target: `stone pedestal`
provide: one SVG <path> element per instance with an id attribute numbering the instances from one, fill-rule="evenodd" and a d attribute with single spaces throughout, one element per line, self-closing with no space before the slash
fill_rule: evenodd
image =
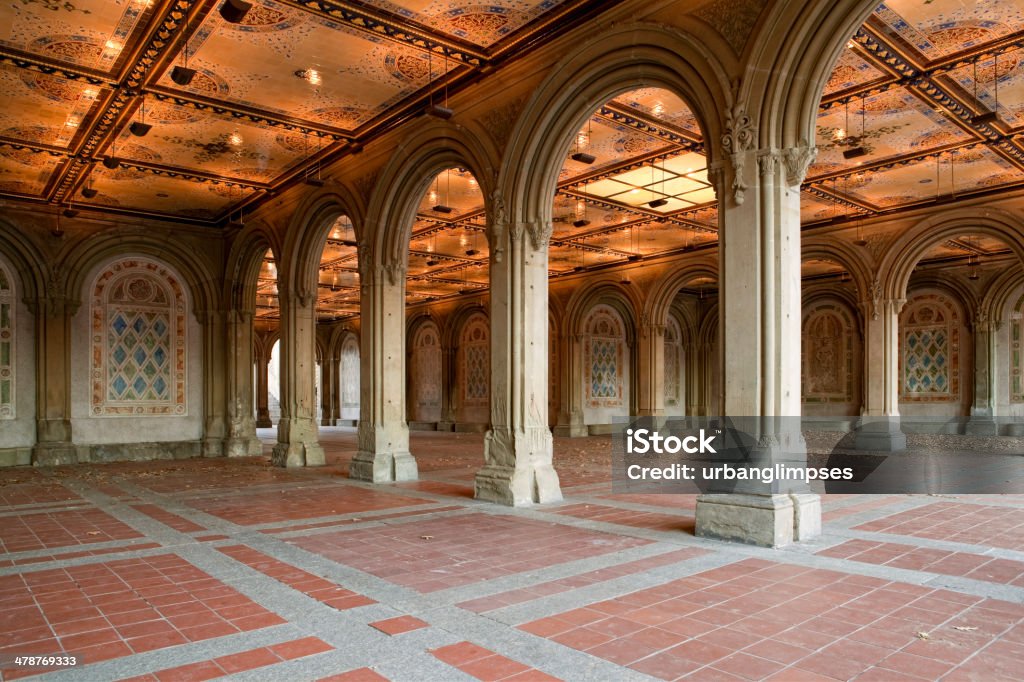
<path id="1" fill-rule="evenodd" d="M 906 435 L 901 431 L 899 416 L 889 417 L 881 417 L 863 417 L 855 435 L 854 446 L 857 450 L 892 452 L 905 450 L 907 445 Z"/>

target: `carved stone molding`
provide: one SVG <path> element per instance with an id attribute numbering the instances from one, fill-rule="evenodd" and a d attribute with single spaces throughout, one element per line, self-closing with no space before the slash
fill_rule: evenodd
<path id="1" fill-rule="evenodd" d="M 773 150 L 759 152 L 757 158 L 760 175 L 763 178 L 771 178 L 775 173 L 778 166 L 778 153 Z"/>
<path id="2" fill-rule="evenodd" d="M 731 186 L 733 199 L 736 205 L 742 205 L 745 197 L 745 191 L 748 186 L 745 179 L 745 153 L 751 150 L 754 146 L 756 127 L 741 105 L 737 104 L 726 114 L 725 131 L 722 136 L 721 141 L 724 150 L 729 156 L 733 170 L 733 178 Z"/>
<path id="3" fill-rule="evenodd" d="M 525 103 L 525 98 L 520 97 L 502 106 L 485 113 L 481 119 L 484 129 L 495 145 L 499 152 L 503 152 L 507 145 L 512 131 Z"/>
<path id="4" fill-rule="evenodd" d="M 818 149 L 803 139 L 799 146 L 783 149 L 783 159 L 785 166 L 787 184 L 792 187 L 799 187 L 802 183 L 809 167 L 817 157 Z"/>
<path id="5" fill-rule="evenodd" d="M 493 254 L 494 261 L 500 263 L 503 256 L 502 240 L 505 232 L 508 228 L 508 215 L 503 195 L 500 189 L 494 189 L 490 197 L 490 215 L 487 224 L 487 237 L 490 249 Z"/>
<path id="6" fill-rule="evenodd" d="M 536 252 L 546 248 L 553 230 L 553 223 L 549 221 L 536 220 L 527 224 L 531 245 Z"/>

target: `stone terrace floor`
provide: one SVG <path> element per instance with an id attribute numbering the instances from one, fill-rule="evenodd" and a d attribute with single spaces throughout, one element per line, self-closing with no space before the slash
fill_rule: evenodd
<path id="1" fill-rule="evenodd" d="M 562 504 L 514 510 L 472 500 L 472 478 L 481 461 L 481 435 L 412 433 L 422 479 L 412 484 L 375 486 L 352 482 L 345 475 L 356 444 L 353 429 L 323 429 L 330 465 L 292 472 L 270 467 L 267 459 L 165 461 L 0 471 L 0 654 L 76 654 L 84 664 L 65 670 L 25 669 L 2 662 L 0 678 L 194 680 L 229 676 L 252 680 L 761 680 L 1019 680 L 1024 659 L 1024 496 L 825 496 L 825 535 L 815 542 L 776 551 L 695 539 L 692 496 L 611 494 L 607 439 L 555 440 L 556 460 L 566 499 Z"/>

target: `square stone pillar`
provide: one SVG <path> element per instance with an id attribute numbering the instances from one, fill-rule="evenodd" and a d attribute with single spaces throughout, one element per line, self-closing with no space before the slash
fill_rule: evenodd
<path id="1" fill-rule="evenodd" d="M 227 401 L 228 431 L 224 446 L 224 455 L 231 457 L 257 455 L 262 454 L 262 445 L 256 434 L 256 424 L 253 417 L 253 323 L 254 313 L 250 310 L 234 310 L 228 312 L 227 329 L 227 347 L 225 355 L 227 382 Z"/>
<path id="2" fill-rule="evenodd" d="M 723 388 L 721 415 L 748 423 L 752 418 L 757 446 L 751 451 L 760 466 L 781 460 L 793 463 L 806 462 L 806 450 L 799 428 L 801 409 L 801 329 L 800 184 L 816 150 L 806 145 L 792 149 L 753 151 L 755 131 L 742 110 L 736 108 L 729 117 L 723 142 L 730 161 L 708 169 L 719 199 L 720 223 L 720 333 Z M 805 486 L 784 486 L 744 486 L 728 494 L 713 492 L 698 497 L 696 512 L 696 533 L 701 536 L 772 547 L 810 538 L 820 533 L 820 500 Z M 746 184 L 756 174 L 753 188 Z"/>
<path id="3" fill-rule="evenodd" d="M 973 323 L 975 359 L 974 366 L 975 379 L 974 384 L 974 401 L 971 408 L 970 418 L 966 426 L 966 434 L 971 435 L 996 436 L 999 430 L 995 417 L 996 393 L 997 344 L 996 340 L 999 322 L 988 319 L 987 314 L 979 313 Z"/>
<path id="4" fill-rule="evenodd" d="M 325 465 L 325 455 L 318 441 L 317 416 L 315 412 L 315 292 L 294 292 L 291 287 L 280 286 L 280 385 L 281 417 L 278 427 L 278 441 L 273 450 L 272 461 L 274 465 L 292 467 Z"/>
<path id="5" fill-rule="evenodd" d="M 349 477 L 376 483 L 417 480 L 419 468 L 409 450 L 409 434 L 406 416 L 405 273 L 401 263 L 374 266 L 369 263 L 370 255 L 360 252 L 361 328 L 360 420 L 358 426 L 358 450 L 350 465 Z"/>
<path id="6" fill-rule="evenodd" d="M 548 242 L 552 229 L 550 222 L 505 224 L 501 218 L 491 228 L 490 298 L 491 346 L 491 427 L 485 437 L 485 465 L 475 476 L 475 498 L 513 506 L 560 501 L 562 497 L 558 477 L 552 464 L 553 448 L 547 417 L 548 395 Z M 498 216 L 506 215 L 498 192 L 492 198 L 492 212 Z"/>
<path id="7" fill-rule="evenodd" d="M 559 387 L 559 411 L 557 423 L 553 434 L 561 437 L 584 437 L 590 434 L 583 420 L 583 384 L 584 380 L 583 361 L 583 336 L 579 334 L 571 334 L 565 340 L 562 357 Z"/>
<path id="8" fill-rule="evenodd" d="M 640 324 L 638 344 L 638 359 L 636 376 L 637 416 L 661 417 L 665 414 L 665 357 L 664 352 L 665 324 L 659 324 L 647 318 Z"/>
<path id="9" fill-rule="evenodd" d="M 49 295 L 25 301 L 35 318 L 37 439 L 32 451 L 32 465 L 47 466 L 78 463 L 77 454 L 72 441 L 72 428 L 70 418 L 70 337 L 71 321 L 80 306 L 80 302 L 67 299 L 53 291 Z M 59 290 L 60 283 L 55 272 L 51 277 L 53 288 Z"/>
<path id="10" fill-rule="evenodd" d="M 862 302 L 861 309 L 864 322 L 864 402 L 860 423 L 854 440 L 856 449 L 876 451 L 899 451 L 906 449 L 906 436 L 900 429 L 899 406 L 899 317 L 904 301 L 899 299 L 885 300 L 881 299 L 881 288 L 877 280 L 871 287 L 871 298 Z"/>

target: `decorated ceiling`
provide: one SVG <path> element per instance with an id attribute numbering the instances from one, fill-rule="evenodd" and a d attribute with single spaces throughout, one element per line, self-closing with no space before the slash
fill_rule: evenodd
<path id="1" fill-rule="evenodd" d="M 15 0 L 0 7 L 0 82 L 7 97 L 0 106 L 0 197 L 222 225 L 284 185 L 318 174 L 321 162 L 353 152 L 385 128 L 532 43 L 584 19 L 586 0 L 500 0 L 484 5 L 458 0 L 441 3 L 418 0 L 257 0 L 239 23 L 230 23 L 220 14 L 225 0 Z M 802 189 L 802 217 L 806 226 L 852 221 L 1024 186 L 1024 0 L 897 0 L 881 5 L 849 41 L 833 70 L 821 102 L 816 143 L 820 151 Z M 552 277 L 704 247 L 717 239 L 717 210 L 707 178 L 702 133 L 688 106 L 669 92 L 648 88 L 627 93 L 601 106 L 576 135 L 564 164 L 556 197 L 550 266 Z M 470 174 L 453 169 L 442 173 L 424 199 L 412 236 L 408 293 L 410 303 L 475 293 L 487 287 L 483 199 Z M 321 275 L 322 317 L 355 315 L 357 286 L 350 227 L 339 223 L 325 253 Z M 953 244 L 941 259 L 1001 245 Z M 264 286 L 265 316 L 275 309 L 268 261 Z M 174 80 L 175 68 L 195 71 L 190 81 Z"/>

